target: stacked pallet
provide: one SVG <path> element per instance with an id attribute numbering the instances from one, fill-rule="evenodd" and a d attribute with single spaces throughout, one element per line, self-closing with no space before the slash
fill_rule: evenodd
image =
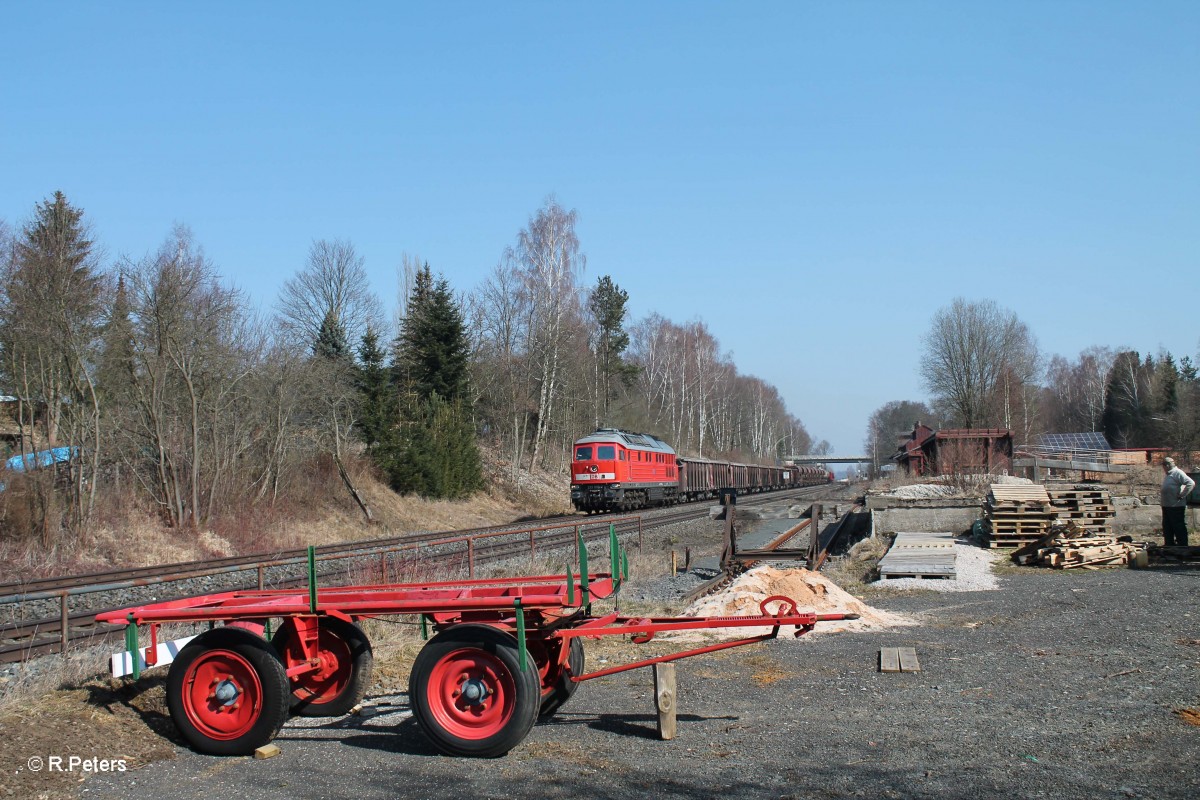
<path id="1" fill-rule="evenodd" d="M 1082 567 L 1092 569 L 1102 566 L 1114 566 L 1131 564 L 1146 547 L 1145 543 L 1135 543 L 1127 537 L 1101 536 L 1094 535 L 1072 520 L 1055 522 L 1045 536 L 1018 549 L 1011 556 L 1017 564 L 1067 569 Z"/>
<path id="2" fill-rule="evenodd" d="M 1113 532 L 1110 524 L 1115 517 L 1115 511 L 1109 491 L 1090 487 L 1081 488 L 1068 486 L 1048 488 L 1051 504 L 1060 520 L 1072 522 L 1095 536 L 1111 536 Z"/>
<path id="3" fill-rule="evenodd" d="M 1051 523 L 1056 517 L 1045 487 L 1037 484 L 992 484 L 987 497 L 983 527 L 990 547 L 1016 547 L 1036 541 L 1045 536 Z"/>

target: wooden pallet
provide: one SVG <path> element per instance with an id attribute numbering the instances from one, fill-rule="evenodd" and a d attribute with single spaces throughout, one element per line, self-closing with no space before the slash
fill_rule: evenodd
<path id="1" fill-rule="evenodd" d="M 899 532 L 888 551 L 879 562 L 878 568 L 881 579 L 909 577 L 956 578 L 956 571 L 953 533 L 913 533 Z"/>
<path id="2" fill-rule="evenodd" d="M 1047 493 L 1052 501 L 1079 499 L 1097 499 L 1106 498 L 1110 495 L 1108 491 L 1099 489 L 1089 490 L 1048 488 Z"/>
<path id="3" fill-rule="evenodd" d="M 987 502 L 987 508 L 998 513 L 1048 513 L 1052 511 L 1053 507 L 1051 503 L 1045 502 L 1014 503 L 1008 502 L 996 503 L 998 502 Z"/>
<path id="4" fill-rule="evenodd" d="M 989 538 L 987 543 L 988 547 L 993 549 L 1002 548 L 1015 548 L 1038 541 L 1043 536 L 1030 535 L 1032 536 L 1003 536 Z"/>
<path id="5" fill-rule="evenodd" d="M 1048 522 L 1036 523 L 1031 522 L 1029 523 L 994 523 L 986 528 L 986 532 L 992 535 L 1023 535 L 1038 532 L 1044 532 L 1048 530 L 1049 526 Z"/>
<path id="6" fill-rule="evenodd" d="M 1044 514 L 992 514 L 987 518 L 994 524 L 1002 524 L 1043 523 L 1048 524 L 1054 520 L 1057 515 L 1052 513 Z"/>

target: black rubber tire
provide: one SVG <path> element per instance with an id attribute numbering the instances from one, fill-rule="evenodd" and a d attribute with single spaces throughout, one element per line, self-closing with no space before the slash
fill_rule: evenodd
<path id="1" fill-rule="evenodd" d="M 550 693 L 543 696 L 538 717 L 547 718 L 553 715 L 573 695 L 579 684 L 571 680 L 566 674 L 562 672 Z M 572 674 L 577 676 L 583 673 L 585 661 L 584 648 L 580 638 L 571 638 L 569 647 L 568 662 Z"/>
<path id="2" fill-rule="evenodd" d="M 172 663 L 168 674 L 166 692 L 171 717 L 179 733 L 197 751 L 213 755 L 248 755 L 274 738 L 288 717 L 290 691 L 285 670 L 271 647 L 261 638 L 246 630 L 232 627 L 219 627 L 201 634 L 185 646 Z M 227 653 L 247 663 L 257 676 L 261 690 L 261 701 L 257 715 L 250 727 L 235 738 L 214 738 L 198 728 L 189 715 L 184 695 L 188 689 L 187 678 L 193 664 L 199 659 L 217 656 Z"/>
<path id="3" fill-rule="evenodd" d="M 429 640 L 415 659 L 410 676 L 408 694 L 414 718 L 438 750 L 446 755 L 488 758 L 502 756 L 521 742 L 535 722 L 540 706 L 540 680 L 533 657 L 526 653 L 526 669 L 520 670 L 517 640 L 512 635 L 487 625 L 477 624 L 460 624 L 444 630 Z M 470 658 L 472 651 L 478 651 L 503 676 L 511 679 L 514 694 L 511 711 L 493 733 L 476 737 L 460 736 L 445 727 L 438 719 L 438 713 L 430 699 L 431 679 L 440 662 L 453 655 Z"/>
<path id="4" fill-rule="evenodd" d="M 361 701 L 369 685 L 373 669 L 373 652 L 368 638 L 357 625 L 332 617 L 326 617 L 321 620 L 321 635 L 331 634 L 341 640 L 348 648 L 351 667 L 351 674 L 344 688 L 334 697 L 325 701 L 315 700 L 297 684 L 302 677 L 292 681 L 290 696 L 291 713 L 298 716 L 311 717 L 333 717 L 345 715 Z M 285 653 L 287 648 L 296 635 L 295 628 L 286 621 L 272 638 L 271 643 L 282 663 L 287 664 Z"/>

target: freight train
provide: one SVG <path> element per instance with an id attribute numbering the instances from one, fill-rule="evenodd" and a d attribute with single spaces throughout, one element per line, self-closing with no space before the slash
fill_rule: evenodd
<path id="1" fill-rule="evenodd" d="M 716 497 L 719 490 L 729 488 L 745 493 L 822 484 L 832 481 L 833 476 L 823 468 L 812 466 L 762 466 L 698 458 L 679 457 L 669 445 L 654 436 L 614 429 L 601 429 L 575 442 L 571 470 L 571 500 L 576 510 L 588 513 L 629 510 Z"/>

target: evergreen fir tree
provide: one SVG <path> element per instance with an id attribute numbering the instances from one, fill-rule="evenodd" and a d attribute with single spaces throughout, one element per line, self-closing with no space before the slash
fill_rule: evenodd
<path id="1" fill-rule="evenodd" d="M 131 391 L 134 381 L 134 330 L 131 317 L 132 311 L 123 275 L 118 278 L 111 309 L 100 333 L 102 346 L 99 356 L 96 375 L 97 391 L 104 405 L 117 402 Z"/>
<path id="2" fill-rule="evenodd" d="M 393 489 L 439 498 L 461 498 L 482 487 L 481 463 L 475 438 L 473 411 L 469 394 L 468 347 L 465 324 L 445 279 L 434 279 L 427 264 L 418 272 L 408 303 L 408 312 L 393 348 L 392 379 L 402 417 L 394 440 L 381 449 L 377 462 L 388 474 Z"/>
<path id="3" fill-rule="evenodd" d="M 405 390 L 424 400 L 436 394 L 447 400 L 455 400 L 466 396 L 468 387 L 468 347 L 465 324 L 445 279 L 434 280 L 427 264 L 416 273 L 413 291 L 408 304 L 408 314 L 397 339 L 395 379 Z"/>
<path id="4" fill-rule="evenodd" d="M 595 348 L 600 400 L 598 411 L 599 422 L 609 422 L 609 403 L 614 398 L 617 385 L 629 386 L 638 374 L 638 367 L 625 362 L 622 357 L 630 342 L 630 336 L 623 328 L 628 293 L 615 284 L 609 276 L 601 276 L 589 299 L 589 308 L 598 325 Z"/>
<path id="5" fill-rule="evenodd" d="M 350 363 L 350 348 L 348 344 L 345 329 L 335 313 L 331 310 L 324 318 L 314 346 L 314 354 L 319 357 L 334 361 L 345 363 Z"/>
<path id="6" fill-rule="evenodd" d="M 378 336 L 373 327 L 368 326 L 358 350 L 359 362 L 355 381 L 359 396 L 358 429 L 360 437 L 370 452 L 389 438 L 395 423 L 395 396 L 388 381 L 388 371 L 384 362 L 385 355 L 379 344 Z"/>

